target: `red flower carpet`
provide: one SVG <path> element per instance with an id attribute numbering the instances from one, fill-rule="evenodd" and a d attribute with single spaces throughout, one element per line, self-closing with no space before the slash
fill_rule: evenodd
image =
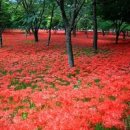
<path id="1" fill-rule="evenodd" d="M 100 33 L 99 36 L 99 50 L 97 54 L 93 53 L 91 48 L 92 44 L 92 34 L 88 33 L 88 37 L 82 32 L 78 32 L 77 37 L 73 37 L 73 48 L 75 60 L 75 68 L 69 68 L 68 63 L 67 54 L 65 46 L 65 37 L 63 33 L 53 34 L 50 46 L 46 47 L 47 37 L 47 32 L 40 32 L 39 37 L 40 41 L 38 43 L 34 43 L 33 39 L 33 35 L 30 35 L 26 38 L 25 34 L 18 32 L 5 32 L 3 36 L 4 47 L 0 49 L 0 130 L 103 130 L 103 127 L 107 129 L 127 130 L 126 125 L 130 120 L 128 120 L 130 113 L 130 39 L 128 36 L 127 40 L 122 40 L 121 36 L 118 45 L 114 44 L 115 36 L 110 34 L 103 37 Z M 97 128 L 101 126 L 101 129 Z"/>

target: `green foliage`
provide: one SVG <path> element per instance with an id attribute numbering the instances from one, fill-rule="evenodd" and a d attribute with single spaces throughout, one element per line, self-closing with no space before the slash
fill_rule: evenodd
<path id="1" fill-rule="evenodd" d="M 18 12 L 16 13 L 20 12 L 21 15 L 20 18 L 18 13 L 18 18 L 15 14 L 16 18 L 15 16 L 16 19 L 14 20 L 18 20 L 17 23 L 20 27 L 20 28 L 27 29 L 39 29 L 41 27 L 42 23 L 43 23 L 47 22 L 45 20 L 44 14 L 45 10 L 45 0 L 39 0 L 41 1 L 37 0 L 39 1 L 34 0 L 30 1 L 31 0 L 22 0 L 19 5 L 19 7 L 20 7 Z"/>
<path id="2" fill-rule="evenodd" d="M 124 122 L 125 121 L 126 126 L 128 130 L 130 129 L 130 115 L 129 115 L 125 118 Z M 130 102 L 129 104 L 129 109 L 130 107 Z"/>
<path id="3" fill-rule="evenodd" d="M 0 74 L 5 75 L 7 74 L 7 71 L 5 70 L 0 69 Z"/>
<path id="4" fill-rule="evenodd" d="M 103 126 L 101 124 L 97 124 L 95 128 L 95 130 L 104 130 Z"/>
<path id="5" fill-rule="evenodd" d="M 10 26 L 10 16 L 9 5 L 9 1 L 7 0 L 0 0 L 0 32 L 1 34 L 4 30 L 6 28 Z"/>
<path id="6" fill-rule="evenodd" d="M 22 115 L 22 119 L 24 120 L 28 118 L 28 113 L 27 112 L 23 112 Z"/>
<path id="7" fill-rule="evenodd" d="M 30 109 L 34 109 L 36 107 L 34 103 L 33 102 L 29 102 L 30 106 Z"/>
<path id="8" fill-rule="evenodd" d="M 92 29 L 93 27 L 93 19 L 92 21 L 93 17 L 92 6 L 92 1 L 88 0 L 87 0 L 84 5 L 81 11 L 80 12 L 78 19 L 79 19 L 78 25 L 77 25 L 79 29 L 87 30 L 88 29 Z"/>
<path id="9" fill-rule="evenodd" d="M 25 0 L 23 0 L 20 2 L 5 0 L 0 0 L 0 4 L 2 8 L 0 8 L 0 24 L 1 30 L 2 30 L 7 27 L 14 28 L 18 28 L 27 29 L 33 27 L 41 28 L 45 28 L 45 29 L 49 27 L 50 21 L 51 9 L 54 4 L 56 6 L 55 10 L 55 14 L 52 23 L 52 28 L 64 28 L 64 26 L 59 8 L 57 6 L 56 1 L 52 0 L 48 0 L 48 1 L 43 0 L 38 1 L 32 0 L 32 4 L 30 0 L 26 0 L 27 2 L 28 8 L 24 8 L 26 7 L 22 5 Z M 97 12 L 99 16 L 98 19 L 98 29 L 102 29 L 102 30 L 106 31 L 112 28 L 116 28 L 114 27 L 115 25 L 111 22 L 115 22 L 115 20 L 123 20 L 123 22 L 125 22 L 121 28 L 123 29 L 121 30 L 130 30 L 130 26 L 127 24 L 130 23 L 130 17 L 129 19 L 130 9 L 129 11 L 130 6 L 130 2 L 129 0 L 125 0 L 125 2 L 121 0 L 116 0 L 118 1 L 112 0 L 105 0 L 107 1 L 101 0 L 97 0 Z M 87 0 L 85 3 L 76 20 L 77 28 L 82 29 L 91 29 L 93 28 L 92 17 L 93 19 L 92 8 L 92 2 L 91 0 Z M 70 16 L 71 12 L 73 8 L 73 1 L 66 0 L 65 5 L 65 10 L 68 18 L 72 17 Z M 44 8 L 44 1 L 46 6 Z M 42 12 L 43 10 L 44 14 L 43 16 Z"/>
<path id="10" fill-rule="evenodd" d="M 120 20 L 122 19 L 123 21 L 127 21 L 126 20 L 129 15 L 128 16 L 129 12 L 130 2 L 129 0 L 121 1 L 123 0 L 115 0 L 117 1 L 113 0 L 104 0 L 106 1 L 102 0 L 96 0 L 98 1 L 99 9 L 99 13 L 103 18 L 108 19 L 113 21 L 116 20 Z"/>
<path id="11" fill-rule="evenodd" d="M 16 79 L 12 79 L 11 84 L 10 82 L 9 88 L 12 86 L 16 87 L 13 89 L 18 90 L 20 90 L 25 89 L 29 87 L 33 89 L 35 89 L 39 87 L 37 85 L 33 85 L 30 83 L 20 82 L 20 81 Z"/>
<path id="12" fill-rule="evenodd" d="M 105 128 L 103 125 L 99 124 L 98 124 L 95 126 L 95 130 L 116 130 L 118 129 L 114 127 L 112 128 Z"/>
<path id="13" fill-rule="evenodd" d="M 103 21 L 99 22 L 99 28 L 103 30 L 104 31 L 109 30 L 111 28 L 115 30 L 116 34 L 116 43 L 118 43 L 118 39 L 121 32 L 124 32 L 128 30 L 129 29 L 126 29 L 128 25 L 130 22 L 130 18 L 129 16 L 130 12 L 129 8 L 130 10 L 130 0 L 124 0 L 126 1 L 118 0 L 97 0 L 98 6 L 98 11 L 97 11 L 99 16 L 100 16 L 102 20 L 103 18 Z"/>
<path id="14" fill-rule="evenodd" d="M 98 28 L 104 30 L 105 31 L 109 31 L 109 28 L 110 30 L 113 26 L 113 23 L 111 21 L 107 21 L 102 19 L 99 19 L 98 22 Z"/>
<path id="15" fill-rule="evenodd" d="M 98 83 L 102 80 L 98 79 L 94 79 L 95 84 L 96 83 Z"/>

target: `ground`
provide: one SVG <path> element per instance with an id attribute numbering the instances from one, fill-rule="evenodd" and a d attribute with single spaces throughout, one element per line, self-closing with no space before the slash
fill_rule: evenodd
<path id="1" fill-rule="evenodd" d="M 127 40 L 123 40 L 120 36 L 119 45 L 115 45 L 115 37 L 112 33 L 103 37 L 100 33 L 99 36 L 99 50 L 96 55 L 91 48 L 92 44 L 92 35 L 91 31 L 87 36 L 84 32 L 78 32 L 77 37 L 73 37 L 73 48 L 75 59 L 75 68 L 69 68 L 65 44 L 65 37 L 62 31 L 52 35 L 51 45 L 48 47 L 46 46 L 48 33 L 41 31 L 40 34 L 39 43 L 34 43 L 32 35 L 26 37 L 24 33 L 19 31 L 11 31 L 6 31 L 3 35 L 4 41 L 4 47 L 0 51 L 0 130 L 117 130 L 124 130 L 129 129 L 130 113 L 130 39 L 128 36 Z"/>

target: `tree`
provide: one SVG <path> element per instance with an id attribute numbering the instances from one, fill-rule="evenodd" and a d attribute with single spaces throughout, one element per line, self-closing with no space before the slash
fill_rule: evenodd
<path id="1" fill-rule="evenodd" d="M 130 13 L 130 0 L 124 0 L 126 1 L 118 0 L 97 0 L 98 2 L 99 8 L 100 12 L 99 10 L 99 15 L 105 20 L 111 20 L 113 23 L 115 29 L 116 35 L 116 45 L 118 42 L 119 36 L 121 32 L 124 27 L 123 26 L 122 27 L 123 23 L 130 21 L 129 15 Z"/>
<path id="2" fill-rule="evenodd" d="M 51 3 L 49 7 L 49 10 L 51 10 L 50 13 L 49 26 L 48 38 L 47 45 L 48 47 L 50 44 L 51 36 L 51 32 L 53 24 L 54 12 L 56 8 L 56 6 L 55 1 L 51 1 L 53 0 L 49 1 Z"/>
<path id="3" fill-rule="evenodd" d="M 4 30 L 9 24 L 10 20 L 10 16 L 8 10 L 8 2 L 7 4 L 8 0 L 7 2 L 3 0 L 0 0 L 0 49 L 3 45 L 2 34 Z"/>
<path id="4" fill-rule="evenodd" d="M 113 28 L 113 23 L 110 21 L 102 20 L 104 19 L 100 18 L 98 20 L 98 29 L 102 30 L 102 33 L 104 37 L 106 31 L 109 32 L 109 30 Z"/>
<path id="5" fill-rule="evenodd" d="M 11 0 L 9 7 L 11 8 L 9 8 L 11 11 L 11 21 L 10 19 L 11 23 L 11 28 L 17 28 L 15 29 L 21 28 L 19 29 L 23 28 L 22 24 L 23 24 L 22 18 L 23 18 L 24 11 L 22 7 L 20 5 L 21 0 L 20 0 L 17 2 L 14 0 L 12 2 Z"/>
<path id="6" fill-rule="evenodd" d="M 98 48 L 97 45 L 97 38 L 98 40 L 97 35 L 98 37 L 97 28 L 97 6 L 96 8 L 97 4 L 97 0 L 93 0 L 93 47 L 96 52 Z"/>
<path id="7" fill-rule="evenodd" d="M 33 35 L 34 33 L 35 42 L 38 42 L 39 38 L 38 37 L 38 32 L 43 20 L 44 16 L 44 14 L 46 2 L 45 0 L 36 0 L 38 1 L 34 0 L 22 0 L 21 3 L 22 6 L 24 10 L 23 23 L 25 28 L 28 29 L 32 29 Z"/>
<path id="8" fill-rule="evenodd" d="M 81 16 L 80 20 L 78 24 L 78 28 L 84 30 L 86 35 L 87 33 L 88 28 L 90 30 L 94 29 L 93 28 L 93 14 L 92 1 L 88 0 L 87 3 L 85 3 L 81 12 Z"/>
<path id="9" fill-rule="evenodd" d="M 57 3 L 60 9 L 64 23 L 65 28 L 66 32 L 66 43 L 68 56 L 68 60 L 70 67 L 73 67 L 74 65 L 74 60 L 72 47 L 71 34 L 72 31 L 75 25 L 76 19 L 77 18 L 80 11 L 85 2 L 85 0 L 65 0 L 67 1 L 63 0 L 56 0 Z"/>

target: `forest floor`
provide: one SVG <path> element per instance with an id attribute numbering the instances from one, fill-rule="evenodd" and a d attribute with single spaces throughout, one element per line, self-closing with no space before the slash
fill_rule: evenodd
<path id="1" fill-rule="evenodd" d="M 130 129 L 130 56 L 130 37 L 123 41 L 121 36 L 118 45 L 115 44 L 115 36 L 111 34 L 105 36 L 99 35 L 99 50 L 96 55 L 91 48 L 92 44 L 92 34 L 88 33 L 88 37 L 82 32 L 78 32 L 77 37 L 73 37 L 73 48 L 75 60 L 75 68 L 69 68 L 65 44 L 65 37 L 63 33 L 59 32 L 52 35 L 51 45 L 48 48 L 46 45 L 48 33 L 44 32 L 40 32 L 39 36 L 40 42 L 35 44 L 33 40 L 33 35 L 26 37 L 23 32 L 4 32 L 3 37 L 4 47 L 0 51 L 0 130 L 117 130 L 123 130 Z"/>

